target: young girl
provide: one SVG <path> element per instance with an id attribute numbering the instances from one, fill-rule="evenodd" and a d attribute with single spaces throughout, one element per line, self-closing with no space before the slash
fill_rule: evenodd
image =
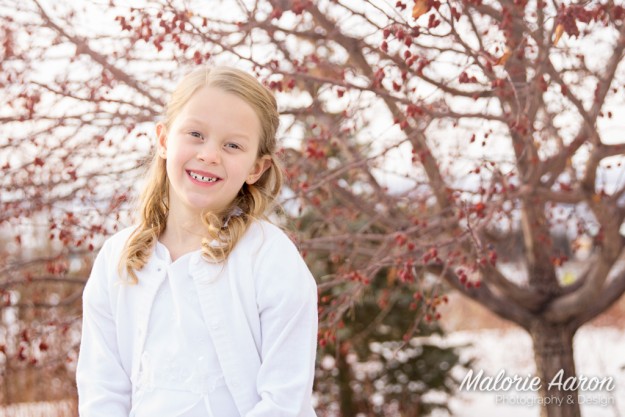
<path id="1" fill-rule="evenodd" d="M 139 225 L 123 230 L 106 241 L 97 257 L 83 295 L 83 326 L 77 373 L 80 417 L 130 417 L 246 417 L 315 416 L 311 403 L 317 332 L 316 284 L 295 246 L 281 230 L 267 221 L 264 215 L 280 191 L 282 178 L 275 156 L 278 115 L 275 97 L 253 77 L 231 67 L 195 70 L 184 78 L 173 93 L 164 121 L 156 126 L 158 144 L 139 209 Z"/>

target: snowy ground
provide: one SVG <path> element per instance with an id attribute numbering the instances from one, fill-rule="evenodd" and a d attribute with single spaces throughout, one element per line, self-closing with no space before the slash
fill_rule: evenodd
<path id="1" fill-rule="evenodd" d="M 611 327 L 592 327 L 588 326 L 579 330 L 574 340 L 575 357 L 578 376 L 583 375 L 588 377 L 613 378 L 615 387 L 613 391 L 581 392 L 579 397 L 587 403 L 581 405 L 583 417 L 614 417 L 625 416 L 625 330 Z M 509 328 L 450 332 L 446 338 L 449 343 L 454 344 L 472 343 L 472 347 L 464 348 L 462 354 L 476 359 L 474 367 L 476 371 L 484 369 L 484 375 L 495 376 L 503 369 L 509 377 L 516 374 L 523 377 L 536 375 L 530 336 L 523 331 Z M 456 417 L 539 417 L 539 406 L 535 403 L 540 399 L 537 394 L 522 392 L 474 392 L 462 391 L 452 400 L 450 405 Z"/>
<path id="2" fill-rule="evenodd" d="M 579 330 L 574 341 L 577 374 L 592 377 L 612 377 L 616 388 L 611 392 L 581 393 L 583 399 L 596 403 L 581 405 L 583 417 L 620 417 L 625 415 L 625 330 L 613 327 L 598 327 L 586 326 Z M 535 374 L 535 368 L 530 337 L 524 331 L 509 327 L 497 329 L 477 329 L 449 332 L 446 337 L 438 340 L 440 344 L 461 345 L 469 344 L 473 346 L 462 348 L 461 353 L 464 359 L 474 358 L 474 371 L 484 370 L 484 375 L 494 376 L 503 369 L 509 377 L 516 374 L 522 377 Z M 455 417 L 539 417 L 539 408 L 536 404 L 537 395 L 511 392 L 497 393 L 461 391 L 449 403 Z M 75 415 L 71 402 L 53 403 L 19 404 L 7 407 L 0 407 L 0 417 L 63 417 Z M 509 404 L 513 401 L 524 401 L 525 404 Z M 458 375 L 461 380 L 465 373 Z"/>

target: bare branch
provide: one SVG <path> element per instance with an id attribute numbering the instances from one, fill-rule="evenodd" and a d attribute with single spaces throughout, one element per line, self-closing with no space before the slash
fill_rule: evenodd
<path id="1" fill-rule="evenodd" d="M 585 323 L 591 320 L 607 310 L 612 305 L 618 300 L 620 299 L 625 292 L 625 269 L 621 269 L 603 288 L 601 292 L 592 302 L 588 302 L 587 309 L 577 316 L 575 317 L 574 326 L 580 327 Z"/>

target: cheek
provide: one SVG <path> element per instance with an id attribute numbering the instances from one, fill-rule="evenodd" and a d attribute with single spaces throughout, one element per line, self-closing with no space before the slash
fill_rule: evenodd
<path id="1" fill-rule="evenodd" d="M 166 168 L 167 173 L 170 177 L 176 173 L 180 167 L 180 163 L 179 154 L 173 152 L 169 149 L 168 148 L 167 154 L 167 158 L 165 162 Z"/>
<path id="2" fill-rule="evenodd" d="M 167 159 L 168 165 L 173 164 L 179 164 L 184 160 L 189 158 L 189 149 L 183 146 L 179 146 L 176 142 L 171 144 L 173 145 L 167 148 Z"/>

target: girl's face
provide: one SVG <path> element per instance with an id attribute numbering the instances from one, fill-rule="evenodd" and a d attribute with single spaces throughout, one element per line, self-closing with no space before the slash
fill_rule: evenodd
<path id="1" fill-rule="evenodd" d="M 170 187 L 170 216 L 184 216 L 180 219 L 190 221 L 190 215 L 198 215 L 205 210 L 216 212 L 223 210 L 231 203 L 245 182 L 253 185 L 271 164 L 269 155 L 257 158 L 261 131 L 260 120 L 252 107 L 239 97 L 215 87 L 203 87 L 196 92 L 181 110 L 168 131 L 162 123 L 157 125 L 159 156 L 166 159 L 166 169 Z"/>

